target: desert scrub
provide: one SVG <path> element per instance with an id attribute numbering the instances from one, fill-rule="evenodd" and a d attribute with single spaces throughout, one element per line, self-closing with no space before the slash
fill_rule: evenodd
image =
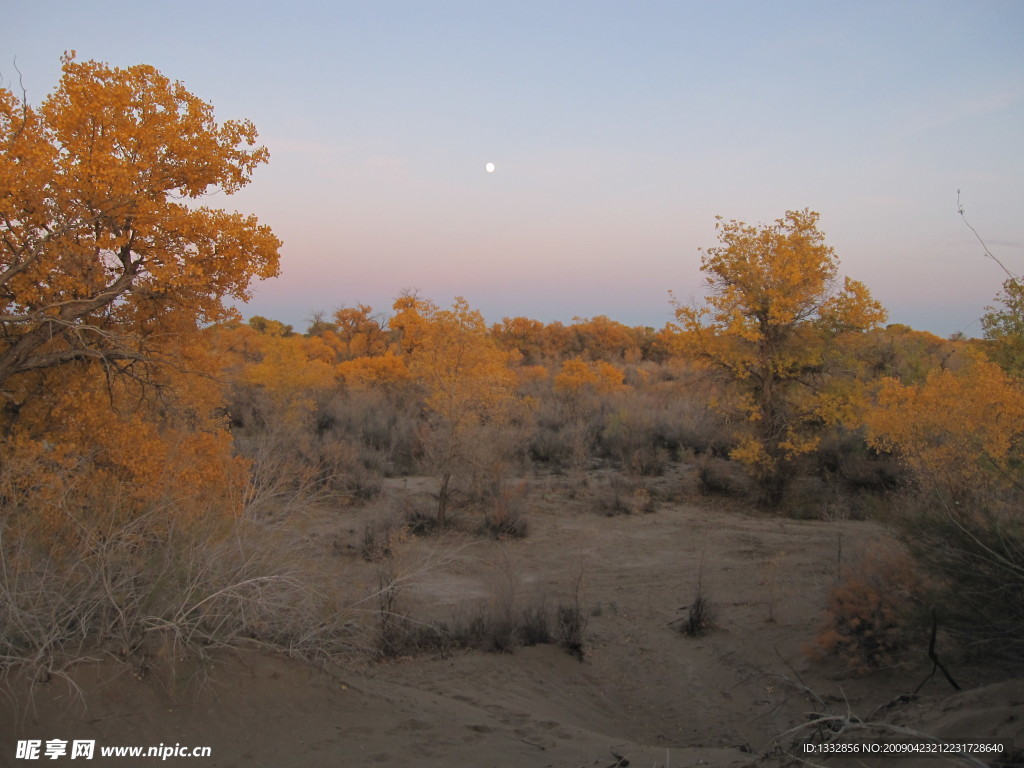
<path id="1" fill-rule="evenodd" d="M 896 665 L 904 652 L 917 638 L 918 597 L 923 590 L 923 583 L 913 561 L 905 551 L 893 545 L 872 550 L 845 571 L 845 576 L 829 590 L 823 625 L 812 645 L 805 650 L 814 659 L 838 658 L 849 670 L 862 673 Z"/>
<path id="2" fill-rule="evenodd" d="M 930 590 L 923 596 L 937 611 L 940 627 L 946 631 L 965 655 L 978 658 L 1000 658 L 1019 665 L 1024 662 L 1024 521 L 1021 517 L 1019 493 L 1006 492 L 1007 496 L 967 499 L 957 503 L 947 498 L 935 498 L 929 504 L 922 499 L 916 511 L 906 514 L 900 521 L 899 532 L 920 570 L 929 576 Z"/>
<path id="3" fill-rule="evenodd" d="M 518 539 L 525 538 L 529 532 L 528 508 L 531 489 L 526 480 L 515 484 L 499 483 L 493 494 L 488 494 L 481 501 L 485 506 L 479 529 L 480 534 L 497 539 Z"/>

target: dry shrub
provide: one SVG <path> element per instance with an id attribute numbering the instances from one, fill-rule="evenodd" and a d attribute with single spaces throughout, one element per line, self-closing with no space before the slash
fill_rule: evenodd
<path id="1" fill-rule="evenodd" d="M 931 577 L 930 588 L 923 596 L 935 610 L 940 624 L 969 656 L 989 659 L 1000 658 L 1019 664 L 1024 662 L 1024 518 L 1020 515 L 1021 492 L 1015 489 L 998 494 L 982 493 L 955 501 L 937 493 L 918 499 L 915 509 L 904 515 L 899 524 L 899 531 L 919 567 Z"/>
<path id="2" fill-rule="evenodd" d="M 747 492 L 748 479 L 740 466 L 728 460 L 704 454 L 700 456 L 696 463 L 697 478 L 699 487 L 702 493 L 709 495 L 742 496 Z"/>
<path id="3" fill-rule="evenodd" d="M 541 599 L 522 608 L 521 619 L 519 630 L 520 638 L 523 645 L 528 646 L 547 644 L 552 642 L 552 637 L 548 607 L 544 601 Z"/>
<path id="4" fill-rule="evenodd" d="M 585 572 L 584 565 L 582 561 L 577 566 L 572 584 L 571 602 L 559 603 L 556 614 L 556 628 L 555 637 L 560 645 L 582 662 L 584 658 L 584 647 L 585 633 L 589 623 L 589 617 L 583 609 L 581 596 Z"/>
<path id="5" fill-rule="evenodd" d="M 375 498 L 381 491 L 381 472 L 374 467 L 374 457 L 354 442 L 318 433 L 310 415 L 306 419 L 276 420 L 256 429 L 236 429 L 235 438 L 236 451 L 252 463 L 252 481 L 248 500 L 249 507 L 260 507 L 267 513 L 277 513 L 328 498 L 351 501 Z"/>
<path id="6" fill-rule="evenodd" d="M 525 538 L 529 531 L 528 513 L 530 486 L 525 480 L 515 484 L 501 484 L 494 499 L 485 511 L 480 527 L 480 533 L 497 539 L 518 538 Z"/>
<path id="7" fill-rule="evenodd" d="M 614 460 L 625 470 L 632 474 L 651 476 L 663 474 L 668 454 L 662 443 L 655 416 L 640 397 L 635 394 L 631 397 L 621 396 L 624 401 L 617 410 L 608 417 L 600 434 L 600 445 L 603 452 Z"/>
<path id="8" fill-rule="evenodd" d="M 402 588 L 402 584 L 392 569 L 389 567 L 380 569 L 377 574 L 378 588 L 376 593 L 377 601 L 378 633 L 377 642 L 377 657 L 381 659 L 394 658 L 407 654 L 411 648 L 418 645 L 415 635 L 409 629 L 409 617 L 399 611 L 399 596 Z"/>
<path id="9" fill-rule="evenodd" d="M 834 426 L 822 436 L 816 449 L 807 457 L 808 471 L 813 471 L 831 483 L 838 485 L 847 492 L 866 492 L 881 493 L 893 491 L 907 486 L 911 479 L 906 469 L 894 456 L 876 451 L 868 446 L 863 430 L 851 430 L 842 426 Z"/>
<path id="10" fill-rule="evenodd" d="M 378 562 L 392 557 L 394 548 L 399 543 L 406 538 L 407 530 L 404 522 L 394 514 L 383 514 L 365 524 L 359 550 L 360 557 L 368 562 Z"/>
<path id="11" fill-rule="evenodd" d="M 419 642 L 423 651 L 434 648 L 477 650 L 498 653 L 509 653 L 519 646 L 532 646 L 552 642 L 551 618 L 546 603 L 540 598 L 534 602 L 519 606 L 511 613 L 492 601 L 448 622 L 433 624 L 430 631 L 432 638 L 428 643 Z"/>
<path id="12" fill-rule="evenodd" d="M 416 620 L 400 598 L 411 580 L 396 574 L 391 563 L 379 572 L 379 588 L 376 594 L 378 609 L 377 658 L 382 659 L 439 651 L 444 654 L 457 649 L 502 653 L 512 652 L 517 646 L 547 643 L 552 641 L 551 618 L 543 595 L 536 594 L 523 597 L 523 584 L 518 568 L 507 552 L 503 550 L 498 553 L 496 566 L 487 579 L 488 597 L 484 601 L 465 606 L 449 621 L 424 622 Z"/>
<path id="13" fill-rule="evenodd" d="M 710 631 L 714 626 L 714 610 L 711 601 L 703 593 L 698 592 L 693 601 L 687 609 L 687 615 L 680 624 L 680 631 L 690 637 L 698 637 Z"/>
<path id="14" fill-rule="evenodd" d="M 32 548 L 24 539 L 12 540 L 0 529 L 0 621 L 6 630 L 0 636 L 0 667 L 27 667 L 43 679 L 65 668 L 72 661 L 95 652 L 107 652 L 138 664 L 154 654 L 169 657 L 202 653 L 214 646 L 260 646 L 312 660 L 338 659 L 352 654 L 360 642 L 341 595 L 325 587 L 333 581 L 311 566 L 307 542 L 265 522 L 248 516 L 227 525 L 184 528 L 155 522 L 164 512 L 155 508 L 149 516 L 135 519 L 85 544 L 75 556 L 61 559 Z"/>
<path id="15" fill-rule="evenodd" d="M 413 497 L 402 500 L 399 507 L 405 529 L 411 534 L 418 536 L 430 536 L 452 527 L 456 522 L 455 518 L 449 515 L 443 523 L 438 521 L 436 501 L 425 497 Z"/>
<path id="16" fill-rule="evenodd" d="M 570 604 L 559 604 L 557 611 L 556 636 L 559 644 L 581 660 L 584 654 L 583 650 L 584 634 L 588 624 L 588 618 L 582 611 L 578 603 L 574 602 Z"/>
<path id="17" fill-rule="evenodd" d="M 359 553 L 361 558 L 369 562 L 378 562 L 392 556 L 390 533 L 387 529 L 381 529 L 376 523 L 365 523 L 362 539 L 360 543 Z"/>
<path id="18" fill-rule="evenodd" d="M 850 567 L 844 569 L 843 579 L 831 588 L 828 594 L 824 625 L 807 653 L 816 658 L 832 657 L 840 659 L 851 671 L 862 672 L 894 666 L 919 633 L 914 630 L 919 612 L 917 596 L 921 594 L 923 583 L 912 558 L 896 545 L 874 548 Z"/>
<path id="19" fill-rule="evenodd" d="M 655 511 L 655 503 L 650 491 L 644 481 L 635 475 L 624 475 L 616 473 L 608 477 L 606 481 L 602 482 L 597 490 L 599 495 L 596 506 L 601 511 L 608 516 L 643 514 L 647 514 Z"/>
<path id="20" fill-rule="evenodd" d="M 673 622 L 679 624 L 679 631 L 689 637 L 700 637 L 715 627 L 715 612 L 713 603 L 704 591 L 703 575 L 707 542 L 702 552 L 698 567 L 697 580 L 693 601 L 681 610 L 687 611 L 686 616 Z"/>
<path id="21" fill-rule="evenodd" d="M 68 493 L 52 498 L 52 514 L 75 524 L 75 537 L 58 540 L 48 530 L 48 518 L 29 515 L 18 500 L 6 495 L 0 509 L 0 669 L 23 667 L 42 679 L 58 673 L 79 658 L 104 651 L 137 664 L 152 656 L 203 655 L 209 646 L 257 646 L 275 649 L 306 659 L 337 659 L 351 654 L 361 645 L 339 581 L 320 570 L 310 539 L 284 523 L 299 507 L 284 505 L 288 514 L 282 516 L 281 479 L 265 466 L 266 474 L 256 473 L 239 501 L 224 510 L 218 498 L 210 498 L 204 513 L 183 519 L 177 514 L 184 502 L 169 490 L 140 508 L 120 482 L 108 476 L 86 496 Z M 65 479 L 68 488 L 78 487 L 71 476 Z M 286 494 L 293 503 L 295 487 Z M 85 503 L 90 516 L 81 515 Z M 228 512 L 241 506 L 238 516 Z"/>
<path id="22" fill-rule="evenodd" d="M 362 447 L 361 460 L 368 466 L 372 466 L 385 476 L 413 473 L 423 452 L 423 442 L 417 404 L 404 391 L 351 390 L 335 394 L 320 406 L 321 420 L 329 425 L 328 436 L 337 439 L 347 439 Z"/>
<path id="23" fill-rule="evenodd" d="M 589 465 L 596 440 L 596 425 L 580 415 L 575 414 L 561 402 L 553 399 L 538 403 L 535 414 L 536 423 L 527 441 L 527 453 L 532 460 L 559 469 L 583 470 Z"/>

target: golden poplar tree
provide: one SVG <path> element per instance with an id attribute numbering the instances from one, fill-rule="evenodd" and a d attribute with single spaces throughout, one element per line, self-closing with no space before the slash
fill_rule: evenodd
<path id="1" fill-rule="evenodd" d="M 504 423 L 516 400 L 514 375 L 508 366 L 508 356 L 494 341 L 480 312 L 472 309 L 464 298 L 457 297 L 450 309 L 441 309 L 431 302 L 411 296 L 403 296 L 393 305 L 396 313 L 391 322 L 392 328 L 402 332 L 402 349 L 408 354 L 408 370 L 424 389 L 426 406 L 429 413 L 435 465 L 440 475 L 437 516 L 439 524 L 445 524 L 449 497 L 449 486 L 453 473 L 472 459 L 474 433 L 483 425 Z"/>
<path id="2" fill-rule="evenodd" d="M 764 502 L 773 506 L 781 500 L 789 475 L 790 460 L 817 445 L 810 424 L 823 418 L 821 407 L 832 400 L 819 397 L 836 337 L 869 329 L 883 322 L 887 314 L 862 283 L 847 278 L 839 280 L 838 259 L 818 228 L 819 213 L 806 210 L 790 211 L 770 225 L 755 226 L 719 218 L 716 226 L 720 244 L 702 251 L 701 266 L 709 293 L 704 307 L 676 306 L 676 316 L 681 326 L 684 348 L 723 372 L 745 415 L 745 428 L 733 457 L 751 466 L 761 486 Z"/>
<path id="3" fill-rule="evenodd" d="M 230 462 L 230 441 L 218 412 L 221 390 L 211 375 L 218 367 L 202 341 L 199 328 L 234 315 L 225 300 L 248 298 L 250 282 L 277 274 L 279 240 L 253 217 L 193 203 L 211 192 L 230 194 L 245 186 L 268 155 L 250 121 L 215 121 L 213 107 L 148 65 L 117 69 L 103 63 L 76 60 L 73 53 L 64 56 L 62 76 L 55 90 L 36 109 L 7 89 L 0 89 L 0 396 L 0 431 L 5 467 L 20 466 L 17 454 L 37 453 L 36 469 L 91 466 L 96 482 L 120 482 L 138 496 L 156 493 L 173 481 L 193 495 L 201 495 L 205 484 L 227 488 L 220 466 Z M 77 490 L 61 498 L 83 498 Z"/>

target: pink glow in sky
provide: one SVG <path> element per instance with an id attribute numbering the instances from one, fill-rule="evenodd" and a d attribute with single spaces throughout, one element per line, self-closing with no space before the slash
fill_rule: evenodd
<path id="1" fill-rule="evenodd" d="M 1008 267 L 1024 273 L 1024 6 L 1019 2 L 539 2 L 259 2 L 6 2 L 0 36 L 0 79 L 16 84 L 15 59 L 31 102 L 39 102 L 55 83 L 63 50 L 122 66 L 148 62 L 215 105 L 219 117 L 254 120 L 273 157 L 243 193 L 211 202 L 255 213 L 285 241 L 281 278 L 261 285 L 244 313 L 271 316 L 302 328 L 313 312 L 363 302 L 385 311 L 401 289 L 413 287 L 442 304 L 461 294 L 493 321 L 519 313 L 547 321 L 605 314 L 622 322 L 659 327 L 671 318 L 668 289 L 684 300 L 701 296 L 698 248 L 714 245 L 714 216 L 768 222 L 792 208 L 813 207 L 847 274 L 864 281 L 889 310 L 891 320 L 940 333 L 979 333 L 977 321 L 1003 280 L 955 212 L 958 187 L 970 220 Z"/>

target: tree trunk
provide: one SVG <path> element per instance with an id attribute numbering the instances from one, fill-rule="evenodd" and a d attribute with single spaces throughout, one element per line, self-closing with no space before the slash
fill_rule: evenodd
<path id="1" fill-rule="evenodd" d="M 451 473 L 446 471 L 442 477 L 441 485 L 439 490 L 438 499 L 438 505 L 437 522 L 439 527 L 443 527 L 446 523 L 446 516 L 448 501 L 448 489 Z"/>

